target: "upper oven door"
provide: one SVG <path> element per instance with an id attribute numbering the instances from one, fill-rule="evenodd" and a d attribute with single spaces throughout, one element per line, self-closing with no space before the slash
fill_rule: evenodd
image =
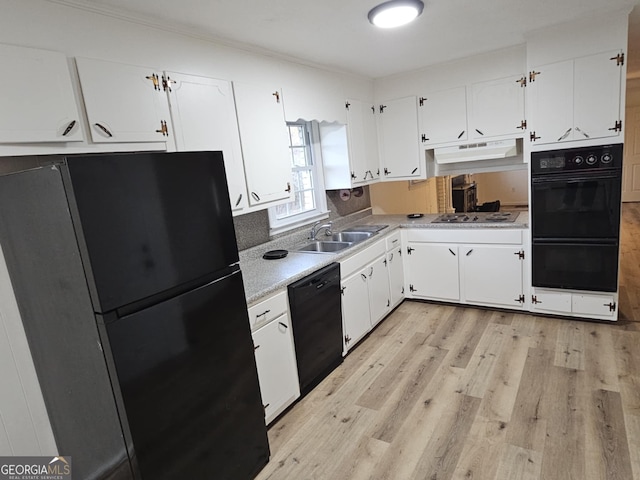
<path id="1" fill-rule="evenodd" d="M 533 177 L 532 182 L 532 238 L 537 239 L 586 239 L 619 238 L 621 190 L 621 174 L 617 171 L 605 173 L 576 175 L 575 173 L 567 173 Z"/>

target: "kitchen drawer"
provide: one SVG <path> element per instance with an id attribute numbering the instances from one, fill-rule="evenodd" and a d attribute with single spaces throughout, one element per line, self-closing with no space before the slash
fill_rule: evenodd
<path id="1" fill-rule="evenodd" d="M 574 293 L 572 296 L 572 312 L 576 314 L 590 315 L 607 316 L 613 317 L 615 313 L 615 306 L 616 304 L 613 295 L 581 294 Z"/>
<path id="2" fill-rule="evenodd" d="M 288 313 L 288 302 L 287 291 L 285 290 L 259 302 L 248 308 L 250 326 L 252 331 L 273 320 L 284 313 Z"/>
<path id="3" fill-rule="evenodd" d="M 523 238 L 522 229 L 472 228 L 449 228 L 445 229 L 429 228 L 421 229 L 406 229 L 406 235 L 407 241 L 414 242 L 460 243 L 471 244 L 522 244 Z"/>
<path id="4" fill-rule="evenodd" d="M 568 292 L 548 291 L 536 289 L 532 298 L 533 309 L 537 311 L 544 311 L 564 313 L 570 313 L 572 310 L 572 294 Z"/>
<path id="5" fill-rule="evenodd" d="M 384 238 L 353 255 L 345 259 L 340 261 L 341 269 L 341 278 L 345 278 L 354 272 L 371 262 L 376 258 L 386 254 L 386 244 Z"/>
<path id="6" fill-rule="evenodd" d="M 390 234 L 385 238 L 386 244 L 386 251 L 388 252 L 396 249 L 400 247 L 401 243 L 401 233 L 399 230 Z"/>

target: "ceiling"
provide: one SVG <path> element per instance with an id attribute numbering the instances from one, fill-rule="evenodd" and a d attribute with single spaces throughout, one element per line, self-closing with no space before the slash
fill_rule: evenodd
<path id="1" fill-rule="evenodd" d="M 527 32 L 549 25 L 604 13 L 636 4 L 639 0 L 426 0 L 423 14 L 413 24 L 393 30 L 383 30 L 373 27 L 367 20 L 367 12 L 383 0 L 70 0 L 51 0 L 135 19 L 207 37 L 230 45 L 248 48 L 255 51 L 270 51 L 305 62 L 375 78 L 418 69 L 430 65 L 523 43 Z M 640 15 L 640 8 L 636 8 L 631 17 L 630 70 L 640 70 Z"/>

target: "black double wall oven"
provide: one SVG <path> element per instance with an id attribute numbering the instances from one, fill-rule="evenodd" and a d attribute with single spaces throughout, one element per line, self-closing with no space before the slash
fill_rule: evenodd
<path id="1" fill-rule="evenodd" d="M 617 292 L 620 218 L 621 202 L 622 144 L 609 145 L 536 152 L 531 153 L 532 223 L 532 282 L 534 287 L 541 287 L 606 292 Z"/>

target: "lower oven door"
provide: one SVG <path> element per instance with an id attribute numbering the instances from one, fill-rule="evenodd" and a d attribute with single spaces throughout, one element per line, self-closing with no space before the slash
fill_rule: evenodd
<path id="1" fill-rule="evenodd" d="M 613 240 L 609 243 L 572 243 L 550 242 L 538 242 L 534 239 L 532 247 L 532 282 L 534 287 L 544 287 L 604 292 L 617 292 L 618 274 L 618 240 Z"/>

